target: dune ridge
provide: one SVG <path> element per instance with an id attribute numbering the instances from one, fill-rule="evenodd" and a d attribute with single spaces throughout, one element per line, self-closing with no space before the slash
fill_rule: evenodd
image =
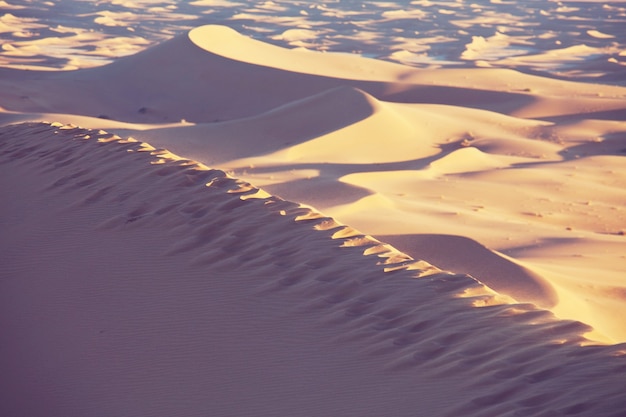
<path id="1" fill-rule="evenodd" d="M 625 87 L 554 80 L 503 69 L 455 69 L 421 70 L 362 57 L 327 54 L 310 51 L 303 54 L 311 57 L 309 68 L 324 68 L 322 75 L 311 71 L 299 72 L 302 68 L 291 63 L 300 61 L 301 52 L 272 46 L 262 61 L 250 61 L 248 51 L 256 48 L 258 41 L 237 35 L 231 54 L 223 56 L 209 49 L 217 45 L 230 46 L 219 41 L 224 32 L 231 34 L 231 30 L 215 24 L 193 29 L 210 40 L 199 46 L 190 39 L 189 34 L 180 35 L 153 47 L 104 66 L 73 71 L 25 71 L 3 69 L 1 84 L 6 92 L 4 108 L 11 111 L 30 112 L 56 112 L 110 118 L 121 121 L 141 123 L 177 122 L 182 119 L 192 122 L 214 122 L 249 117 L 336 87 L 347 86 L 360 89 L 380 100 L 393 102 L 443 104 L 483 109 L 526 118 L 541 118 L 624 110 Z M 78 90 L 93 97 L 91 101 L 79 105 L 68 92 Z M 344 60 L 353 62 L 346 71 L 334 68 Z M 167 99 L 171 94 L 179 99 L 174 103 Z M 529 85 L 539 87 L 538 91 L 530 90 Z"/>
<path id="2" fill-rule="evenodd" d="M 447 2 L 424 0 L 306 2 L 235 0 L 160 1 L 0 0 L 0 369 L 0 417 L 192 416 L 471 416 L 569 416 L 622 417 L 626 408 L 626 169 L 626 33 L 624 0 L 521 2 L 493 0 Z"/>
<path id="3" fill-rule="evenodd" d="M 427 1 L 396 1 L 363 4 L 356 8 L 354 3 L 303 4 L 280 0 L 260 3 L 252 0 L 230 1 L 198 1 L 170 4 L 166 7 L 151 7 L 152 1 L 136 2 L 92 3 L 76 0 L 65 0 L 64 7 L 55 7 L 53 2 L 45 3 L 24 0 L 18 5 L 2 2 L 2 8 L 8 12 L 0 18 L 0 27 L 6 42 L 0 50 L 0 65 L 17 68 L 54 70 L 94 67 L 134 53 L 204 23 L 227 25 L 247 36 L 283 47 L 364 55 L 423 69 L 491 67 L 519 69 L 544 76 L 623 85 L 625 64 L 623 22 L 626 11 L 621 2 L 517 3 L 498 1 L 446 4 Z"/>
<path id="4" fill-rule="evenodd" d="M 20 120 L 60 120 L 131 136 L 212 166 L 217 166 L 286 199 L 312 205 L 332 217 L 374 236 L 397 236 L 398 242 L 435 234 L 450 248 L 462 240 L 471 253 L 475 243 L 485 248 L 485 268 L 476 268 L 461 252 L 449 251 L 450 261 L 462 274 L 472 270 L 476 279 L 521 302 L 528 302 L 551 308 L 559 317 L 579 320 L 594 326 L 593 338 L 606 342 L 626 341 L 623 264 L 624 189 L 623 160 L 626 91 L 623 87 L 556 80 L 499 68 L 421 70 L 359 57 L 267 46 L 260 57 L 249 52 L 260 44 L 227 28 L 209 24 L 102 67 L 74 71 L 46 72 L 1 69 L 0 93 L 3 123 Z M 290 64 L 306 54 L 307 69 Z M 515 270 L 519 280 L 502 279 Z M 600 285 L 592 279 L 597 273 L 604 277 Z M 408 254 L 421 259 L 419 252 Z"/>
<path id="5" fill-rule="evenodd" d="M 153 143 L 158 145 L 171 142 L 171 137 L 181 136 L 178 146 L 178 153 L 201 159 L 213 165 L 263 154 L 269 154 L 297 146 L 306 142 L 342 129 L 347 129 L 384 110 L 380 102 L 370 95 L 356 88 L 341 86 L 281 105 L 266 112 L 249 117 L 216 123 L 200 123 L 190 126 L 174 125 L 170 127 L 146 129 L 140 136 L 149 135 Z M 250 138 L 250 132 L 255 132 L 254 137 Z"/>
<path id="6" fill-rule="evenodd" d="M 559 319 L 531 305 L 507 303 L 468 276 L 445 272 L 410 257 L 304 206 L 277 198 L 219 171 L 133 139 L 68 125 L 35 123 L 5 126 L 0 131 L 0 165 L 3 191 L 17 198 L 2 201 L 6 229 L 15 240 L 2 239 L 2 327 L 6 330 L 2 347 L 2 412 L 6 415 L 55 416 L 103 413 L 118 415 L 227 414 L 267 416 L 296 411 L 301 415 L 381 415 L 392 403 L 395 415 L 414 415 L 417 409 L 432 415 L 543 415 L 547 413 L 619 416 L 626 405 L 623 375 L 626 364 L 625 345 L 583 347 L 586 325 Z"/>

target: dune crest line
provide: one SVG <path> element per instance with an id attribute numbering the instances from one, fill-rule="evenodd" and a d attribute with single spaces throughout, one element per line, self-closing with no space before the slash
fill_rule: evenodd
<path id="1" fill-rule="evenodd" d="M 218 167 L 283 198 L 309 205 L 342 222 L 399 248 L 402 252 L 455 272 L 468 273 L 491 288 L 516 300 L 548 308 L 559 317 L 585 322 L 594 328 L 590 338 L 610 343 L 626 341 L 626 291 L 623 248 L 626 178 L 622 168 L 626 133 L 626 87 L 576 82 L 531 75 L 507 68 L 419 68 L 358 56 L 288 49 L 253 39 L 223 25 L 207 25 L 194 28 L 152 47 L 102 66 L 71 71 L 31 71 L 0 68 L 1 122 L 56 120 L 133 137 L 212 167 Z M 424 240 L 431 250 L 434 235 L 445 258 L 439 257 L 439 250 L 420 251 Z"/>
<path id="2" fill-rule="evenodd" d="M 569 415 L 584 411 L 599 416 L 617 416 L 626 405 L 623 375 L 626 365 L 625 345 L 582 347 L 585 324 L 557 319 L 550 313 L 528 304 L 507 304 L 467 275 L 451 274 L 411 258 L 394 249 L 299 204 L 267 195 L 252 185 L 149 144 L 100 131 L 59 124 L 30 123 L 3 127 L 0 131 L 0 158 L 4 192 L 20 198 L 2 201 L 8 239 L 2 239 L 1 324 L 4 329 L 2 390 L 7 394 L 0 405 L 3 415 L 28 412 L 29 416 L 95 415 L 104 410 L 113 415 L 231 414 L 269 416 L 288 410 L 301 410 L 303 415 L 328 415 L 350 403 L 351 413 L 363 415 L 384 413 L 390 401 L 399 416 L 415 415 L 416 406 L 434 416 L 483 415 L 487 408 L 498 415 L 515 412 L 538 416 L 548 411 Z M 561 389 L 569 381 L 578 381 L 574 390 Z M 235 401 L 231 392 L 242 392 Z"/>

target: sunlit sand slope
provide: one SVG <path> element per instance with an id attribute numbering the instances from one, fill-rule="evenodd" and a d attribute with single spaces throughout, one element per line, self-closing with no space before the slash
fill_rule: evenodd
<path id="1" fill-rule="evenodd" d="M 540 118 L 625 110 L 626 88 L 554 80 L 503 69 L 420 70 L 406 66 L 355 56 L 286 49 L 266 44 L 243 36 L 226 27 L 214 25 L 200 27 L 134 55 L 122 58 L 106 66 L 75 71 L 18 71 L 1 68 L 3 108 L 14 111 L 69 113 L 143 123 L 160 123 L 170 121 L 215 122 L 249 116 L 340 86 L 357 87 L 381 100 L 399 102 L 447 104 L 492 110 L 524 117 Z M 78 92 L 91 97 L 85 102 L 75 100 Z"/>
<path id="2" fill-rule="evenodd" d="M 622 168 L 626 141 L 626 87 L 547 79 L 501 68 L 446 69 L 427 70 L 356 56 L 287 49 L 248 38 L 225 26 L 207 25 L 105 66 L 74 71 L 47 72 L 0 69 L 1 123 L 25 120 L 58 120 L 132 136 L 211 166 L 219 167 L 286 199 L 308 204 L 343 222 L 399 246 L 409 255 L 460 273 L 467 273 L 500 293 L 550 309 L 560 317 L 582 321 L 593 326 L 595 339 L 610 342 L 626 341 L 626 294 L 624 242 L 626 175 Z M 424 241 L 439 243 L 422 251 Z"/>
<path id="3" fill-rule="evenodd" d="M 259 416 L 386 415 L 391 408 L 396 416 L 431 415 L 571 415 L 620 416 L 626 405 L 626 353 L 623 346 L 581 347 L 584 324 L 557 320 L 549 313 L 525 304 L 505 304 L 470 277 L 443 272 L 302 206 L 272 196 L 216 170 L 131 139 L 124 140 L 109 133 L 54 124 L 24 124 L 5 127 L 0 130 L 0 162 L 2 195 L 3 229 L 0 281 L 0 321 L 3 331 L 0 359 L 2 368 L 0 414 L 9 416 L 130 415 L 172 416 L 249 415 Z"/>

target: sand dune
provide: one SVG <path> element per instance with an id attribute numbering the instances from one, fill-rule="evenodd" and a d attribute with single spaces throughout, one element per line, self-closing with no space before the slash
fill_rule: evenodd
<path id="1" fill-rule="evenodd" d="M 491 288 L 505 294 L 509 294 L 516 299 L 532 302 L 541 307 L 546 308 L 554 307 L 559 302 L 556 292 L 547 281 L 537 274 L 512 259 L 487 248 L 470 239 L 460 236 L 438 235 L 426 234 L 424 235 L 397 235 L 379 236 L 385 241 L 390 243 L 400 250 L 410 253 L 420 253 L 425 258 L 442 268 L 449 270 L 462 270 Z"/>
<path id="2" fill-rule="evenodd" d="M 15 239 L 2 241 L 2 321 L 3 415 L 173 415 L 272 415 L 290 413 L 301 415 L 384 415 L 391 406 L 395 415 L 415 415 L 416 409 L 431 415 L 539 414 L 549 413 L 619 416 L 625 405 L 623 373 L 626 355 L 621 347 L 580 347 L 583 324 L 559 320 L 529 305 L 501 304 L 492 293 L 467 276 L 444 273 L 426 263 L 414 261 L 349 228 L 299 205 L 270 196 L 221 172 L 136 141 L 125 140 L 105 132 L 58 125 L 28 124 L 2 127 L 0 149 L 3 189 L 15 198 L 2 200 L 4 227 Z"/>
<path id="3" fill-rule="evenodd" d="M 270 153 L 285 149 L 290 149 L 308 141 L 333 132 L 345 129 L 373 116 L 381 111 L 381 105 L 376 99 L 360 90 L 349 87 L 337 87 L 299 100 L 293 101 L 261 114 L 250 117 L 219 123 L 205 123 L 192 126 L 178 126 L 140 131 L 137 136 L 149 136 L 154 144 L 161 146 L 161 144 L 170 145 L 172 137 L 180 137 L 176 144 L 177 152 L 215 164 L 221 164 L 228 161 Z M 249 132 L 255 132 L 255 137 L 251 140 Z"/>
<path id="4" fill-rule="evenodd" d="M 122 121 L 142 123 L 161 123 L 185 120 L 192 122 L 213 122 L 247 117 L 341 86 L 357 87 L 382 101 L 444 104 L 484 109 L 523 117 L 542 118 L 594 112 L 625 111 L 626 88 L 552 80 L 499 69 L 419 71 L 408 67 L 360 57 L 339 55 L 333 56 L 317 52 L 291 51 L 268 45 L 268 50 L 259 47 L 258 41 L 243 37 L 219 26 L 212 25 L 199 28 L 135 55 L 120 59 L 106 66 L 67 72 L 16 72 L 4 68 L 2 80 L 7 110 L 25 112 L 58 112 L 109 118 Z M 92 97 L 88 103 L 80 103 L 67 91 L 79 91 Z M 248 51 L 261 49 L 259 58 Z M 529 85 L 540 88 L 534 93 Z M 180 99 L 171 100 L 172 95 Z"/>
<path id="5" fill-rule="evenodd" d="M 0 64 L 0 220 L 0 373 L 0 416 L 190 415 L 509 416 L 583 415 L 617 417 L 626 409 L 626 292 L 624 239 L 626 219 L 626 89 L 623 85 L 625 9 L 617 2 L 411 2 L 327 3 L 226 1 L 44 2 L 2 0 Z"/>
<path id="6" fill-rule="evenodd" d="M 619 249 L 624 216 L 620 153 L 626 126 L 619 116 L 626 110 L 626 88 L 547 79 L 503 69 L 445 70 L 421 70 L 360 57 L 285 49 L 247 38 L 226 27 L 205 26 L 132 56 L 101 67 L 67 72 L 27 72 L 4 69 L 3 106 L 6 120 L 48 120 L 60 113 L 79 115 L 82 126 L 112 129 L 122 136 L 132 136 L 212 166 L 218 166 L 285 198 L 313 205 L 341 221 L 378 236 L 400 235 L 403 242 L 415 235 L 465 236 L 494 251 L 492 269 L 478 277 L 483 283 L 498 281 L 498 291 L 523 301 L 550 307 L 562 317 L 580 320 L 594 326 L 594 339 L 624 341 L 623 279 L 618 277 L 623 269 L 623 251 Z M 572 287 L 571 278 L 525 259 L 506 258 L 520 247 L 539 247 L 549 241 L 573 237 L 605 249 L 607 256 L 592 267 L 613 282 L 611 291 L 590 282 L 589 266 L 573 271 L 577 284 Z M 460 252 L 452 251 L 450 263 L 457 272 L 476 272 L 472 262 Z M 585 294 L 589 292 L 612 308 L 597 309 Z M 514 270 L 520 279 L 497 280 L 494 275 L 508 276 Z M 545 288 L 538 292 L 525 287 L 519 280 Z M 596 217 L 589 221 L 587 206 L 591 200 Z M 579 175 L 576 185 L 569 185 L 574 169 Z M 588 158 L 597 154 L 607 155 L 603 160 Z M 421 259 L 422 254 L 408 250 L 410 255 Z"/>
<path id="7" fill-rule="evenodd" d="M 260 2 L 248 0 L 228 1 L 154 2 L 150 0 L 132 2 L 96 3 L 77 0 L 64 0 L 63 7 L 55 7 L 55 3 L 20 0 L 0 3 L 7 13 L 0 21 L 0 29 L 6 42 L 0 50 L 0 65 L 21 68 L 72 69 L 98 66 L 154 45 L 197 26 L 209 23 L 229 26 L 248 36 L 284 47 L 361 54 L 420 68 L 481 67 L 513 68 L 558 78 L 623 84 L 625 62 L 623 52 L 626 42 L 622 28 L 626 10 L 622 1 L 517 3 L 504 1 L 448 2 L 398 0 L 358 4 L 347 2 L 316 4 L 279 0 Z M 463 52 L 470 47 L 475 54 L 470 57 Z M 586 56 L 574 52 L 587 50 Z M 559 53 L 562 49 L 573 53 Z"/>

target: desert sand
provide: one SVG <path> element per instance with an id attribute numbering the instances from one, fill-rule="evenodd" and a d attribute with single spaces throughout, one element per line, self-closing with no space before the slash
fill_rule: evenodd
<path id="1" fill-rule="evenodd" d="M 186 415 L 337 416 L 571 415 L 622 416 L 626 407 L 626 79 L 624 75 L 626 3 L 620 2 L 549 2 L 541 8 L 494 1 L 470 5 L 462 2 L 342 3 L 194 1 L 86 3 L 67 0 L 53 3 L 1 2 L 0 30 L 5 38 L 0 55 L 1 312 L 2 416 Z"/>

